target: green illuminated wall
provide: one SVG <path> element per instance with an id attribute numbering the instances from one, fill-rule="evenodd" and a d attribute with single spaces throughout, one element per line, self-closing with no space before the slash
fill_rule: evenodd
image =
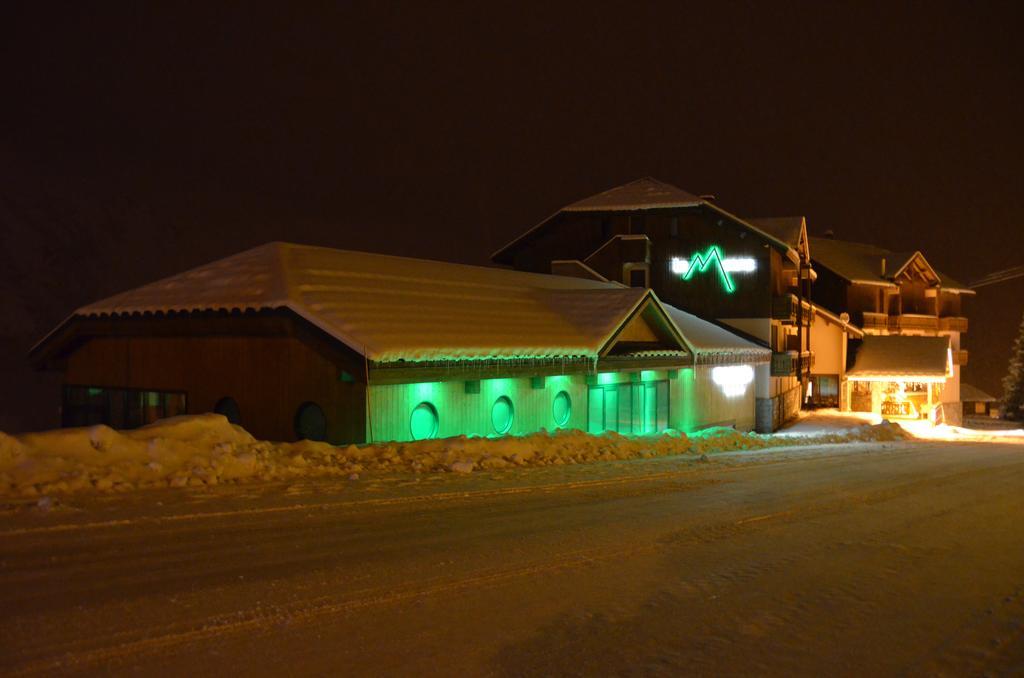
<path id="1" fill-rule="evenodd" d="M 429 402 L 438 412 L 437 438 L 445 438 L 461 435 L 496 436 L 492 422 L 492 406 L 499 397 L 507 396 L 514 405 L 514 419 L 508 435 L 524 435 L 541 429 L 556 430 L 553 409 L 555 395 L 566 390 L 571 400 L 571 413 L 564 428 L 587 430 L 588 388 L 586 375 L 545 377 L 543 389 L 533 388 L 530 378 L 485 379 L 480 381 L 479 393 L 467 393 L 465 381 L 370 386 L 369 391 L 368 431 L 372 422 L 373 441 L 407 441 L 412 439 L 410 420 L 414 409 L 420 402 Z M 740 430 L 753 430 L 755 413 L 755 387 L 752 382 L 741 396 L 728 397 L 713 380 L 711 366 L 679 369 L 677 378 L 669 379 L 669 427 L 688 432 L 714 425 L 736 426 Z M 605 385 L 636 380 L 631 374 L 606 372 L 596 376 L 596 384 Z M 646 371 L 640 374 L 640 381 L 655 381 L 669 378 L 666 371 Z"/>
<path id="2" fill-rule="evenodd" d="M 534 388 L 530 378 L 481 379 L 479 393 L 467 393 L 465 380 L 391 385 L 370 385 L 369 390 L 368 431 L 372 423 L 373 441 L 411 441 L 410 416 L 420 402 L 430 402 L 438 412 L 438 438 L 466 435 L 496 436 L 492 423 L 492 406 L 499 397 L 506 396 L 513 402 L 514 416 L 509 435 L 521 435 L 538 431 L 543 428 L 553 431 L 556 427 L 553 410 L 555 395 L 564 390 L 569 394 L 571 405 L 569 419 L 564 428 L 586 429 L 587 388 L 585 375 L 546 376 L 543 388 Z"/>
<path id="3" fill-rule="evenodd" d="M 714 383 L 712 376 L 712 366 L 701 365 L 694 368 L 680 369 L 677 379 L 670 381 L 670 426 L 681 431 L 688 432 L 716 425 L 736 426 L 739 430 L 753 430 L 755 415 L 755 383 L 749 384 L 742 396 L 727 397 L 720 386 Z"/>

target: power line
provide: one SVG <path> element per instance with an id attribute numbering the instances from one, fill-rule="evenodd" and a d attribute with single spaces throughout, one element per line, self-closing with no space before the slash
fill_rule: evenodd
<path id="1" fill-rule="evenodd" d="M 968 284 L 971 289 L 976 289 L 980 287 L 1003 282 L 1017 278 L 1024 277 L 1024 266 L 1018 266 L 991 273 Z"/>

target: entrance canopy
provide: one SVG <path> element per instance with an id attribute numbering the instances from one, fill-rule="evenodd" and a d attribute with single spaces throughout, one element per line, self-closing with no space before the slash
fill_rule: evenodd
<path id="1" fill-rule="evenodd" d="M 952 359 L 948 339 L 943 337 L 891 336 L 879 336 L 867 335 L 856 353 L 854 365 L 848 372 L 848 378 L 855 381 L 897 380 L 928 381 L 943 381 L 952 374 Z"/>

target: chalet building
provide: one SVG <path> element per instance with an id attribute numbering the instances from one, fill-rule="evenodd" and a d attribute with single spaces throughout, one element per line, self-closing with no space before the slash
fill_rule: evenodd
<path id="1" fill-rule="evenodd" d="M 961 399 L 963 403 L 963 412 L 964 416 L 998 418 L 999 414 L 998 403 L 998 399 L 993 396 L 970 384 L 961 381 L 960 387 L 961 391 Z"/>
<path id="2" fill-rule="evenodd" d="M 843 409 L 874 412 L 889 417 L 930 417 L 954 423 L 961 421 L 960 373 L 968 358 L 960 343 L 961 334 L 967 331 L 968 323 L 963 306 L 963 298 L 975 292 L 933 268 L 920 251 L 897 253 L 870 245 L 827 238 L 811 238 L 810 246 L 813 263 L 818 276 L 814 289 L 814 301 L 860 328 L 865 335 L 852 354 L 852 363 L 841 386 Z"/>
<path id="3" fill-rule="evenodd" d="M 802 217 L 778 219 L 742 219 L 722 209 L 707 197 L 697 197 L 677 187 L 647 177 L 567 205 L 492 255 L 493 261 L 521 271 L 557 274 L 652 289 L 662 301 L 735 329 L 771 350 L 771 361 L 758 367 L 756 383 L 756 429 L 763 432 L 774 430 L 797 414 L 813 373 L 816 357 L 811 348 L 810 334 L 816 318 L 807 297 L 816 274 L 811 265 L 806 225 Z M 844 324 L 835 317 L 835 328 L 840 328 L 830 355 L 841 361 L 845 337 Z"/>
<path id="4" fill-rule="evenodd" d="M 629 286 L 597 276 L 569 276 L 470 266 L 282 243 L 270 243 L 80 308 L 34 347 L 30 356 L 37 367 L 64 373 L 62 416 L 66 427 L 102 423 L 123 429 L 183 413 L 220 412 L 264 440 L 315 439 L 339 444 L 471 435 L 505 435 L 563 428 L 638 434 L 673 428 L 688 431 L 718 424 L 747 430 L 755 426 L 755 373 L 771 365 L 770 349 L 664 302 L 646 285 Z M 653 212 L 649 223 L 681 234 L 692 223 L 706 229 L 706 240 L 662 252 L 647 237 L 613 239 L 613 245 L 628 281 L 637 269 L 670 292 L 695 286 L 725 302 L 731 316 L 744 321 L 762 313 L 767 337 L 773 298 L 746 289 L 752 277 L 767 282 L 806 265 L 788 245 L 692 197 L 693 206 L 666 221 Z M 754 263 L 689 278 L 669 271 L 670 256 L 697 257 Z M 611 264 L 591 258 L 588 265 L 608 273 Z"/>

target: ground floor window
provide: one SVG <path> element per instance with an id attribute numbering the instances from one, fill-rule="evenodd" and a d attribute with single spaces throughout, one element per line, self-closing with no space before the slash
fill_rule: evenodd
<path id="1" fill-rule="evenodd" d="M 64 387 L 62 403 L 62 426 L 69 427 L 104 424 L 116 429 L 130 429 L 154 422 L 160 419 L 187 413 L 187 397 L 185 393 L 136 389 L 123 389 L 69 385 Z"/>
<path id="2" fill-rule="evenodd" d="M 215 404 L 214 413 L 224 415 L 230 423 L 237 425 L 241 425 L 241 419 L 240 408 L 236 400 L 229 396 L 224 396 Z"/>
<path id="3" fill-rule="evenodd" d="M 872 391 L 871 382 L 865 381 L 853 381 L 851 396 L 851 411 L 872 412 Z"/>
<path id="4" fill-rule="evenodd" d="M 809 390 L 807 401 L 809 405 L 816 407 L 839 407 L 839 375 L 811 375 Z"/>
<path id="5" fill-rule="evenodd" d="M 553 400 L 552 413 L 554 421 L 557 427 L 564 427 L 568 422 L 571 415 L 571 400 L 569 394 L 565 391 L 560 391 Z"/>
<path id="6" fill-rule="evenodd" d="M 668 381 L 655 381 L 653 382 L 613 384 L 590 387 L 588 395 L 588 432 L 595 433 L 614 431 L 624 434 L 642 434 L 660 432 L 668 427 L 669 405 Z"/>
<path id="7" fill-rule="evenodd" d="M 314 402 L 305 402 L 297 409 L 294 421 L 295 436 L 300 440 L 323 441 L 327 439 L 327 420 L 322 408 Z"/>
<path id="8" fill-rule="evenodd" d="M 413 410 L 410 420 L 410 429 L 411 435 L 414 440 L 432 439 L 437 435 L 439 427 L 439 417 L 436 409 L 430 402 L 420 402 Z"/>

